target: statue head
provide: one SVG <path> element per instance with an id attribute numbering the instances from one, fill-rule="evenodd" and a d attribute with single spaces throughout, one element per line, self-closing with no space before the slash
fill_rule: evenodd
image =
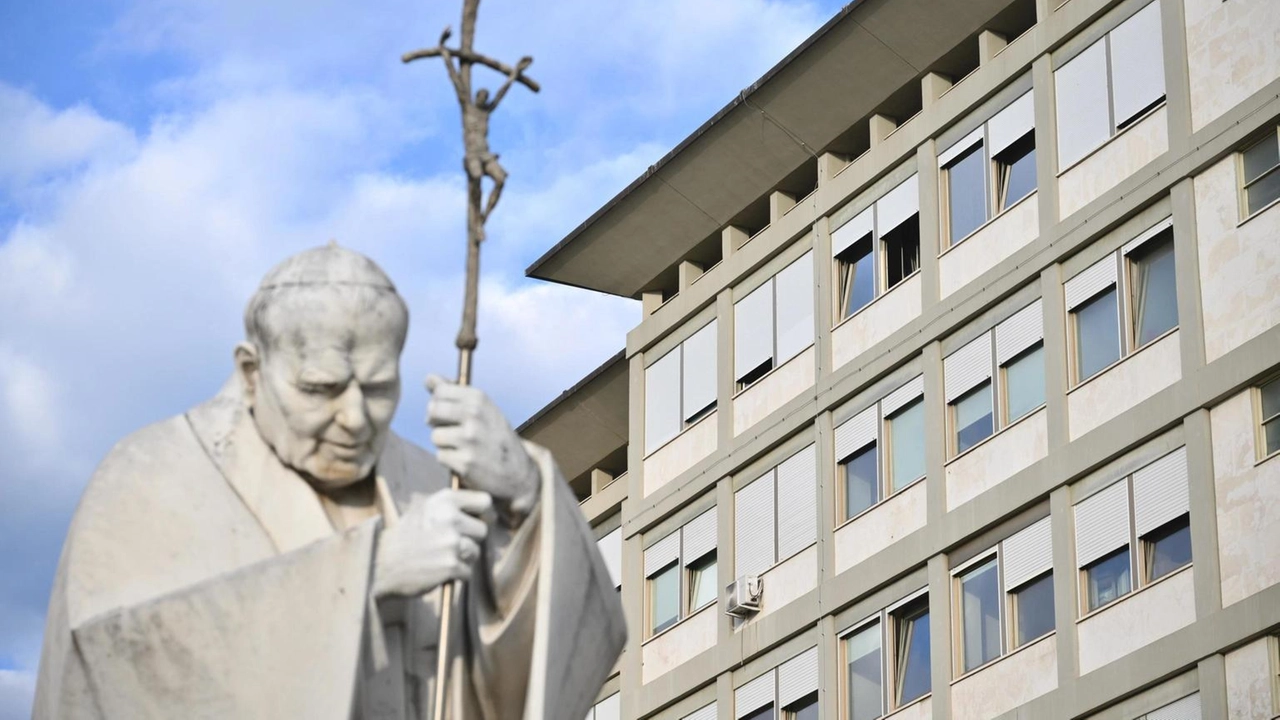
<path id="1" fill-rule="evenodd" d="M 291 256 L 269 272 L 249 302 L 244 315 L 246 339 L 235 348 L 235 361 L 244 396 L 260 435 L 284 464 L 304 474 L 320 490 L 334 490 L 368 477 L 383 447 L 400 394 L 399 359 L 407 335 L 408 310 L 390 280 L 372 260 L 332 243 Z"/>

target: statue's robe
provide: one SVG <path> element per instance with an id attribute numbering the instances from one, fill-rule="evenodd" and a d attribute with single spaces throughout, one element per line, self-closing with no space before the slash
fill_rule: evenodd
<path id="1" fill-rule="evenodd" d="M 427 719 L 436 685 L 439 590 L 414 598 L 373 600 L 370 591 L 379 526 L 394 523 L 414 493 L 427 494 L 448 486 L 448 473 L 429 453 L 391 434 L 375 468 L 379 516 L 348 526 L 299 475 L 282 465 L 258 435 L 233 379 L 218 396 L 185 414 L 145 428 L 121 442 L 99 466 L 84 494 L 66 539 L 51 599 L 34 711 L 35 718 L 198 718 Z M 535 510 L 513 531 L 494 523 L 471 580 L 456 598 L 447 708 L 451 719 L 576 719 L 585 716 L 624 643 L 625 627 L 618 595 L 568 486 L 545 450 L 529 445 L 542 474 L 542 489 Z"/>

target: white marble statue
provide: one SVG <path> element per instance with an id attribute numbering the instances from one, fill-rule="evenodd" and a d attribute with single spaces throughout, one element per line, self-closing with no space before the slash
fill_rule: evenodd
<path id="1" fill-rule="evenodd" d="M 484 393 L 431 377 L 428 416 L 439 460 L 388 430 L 400 393 L 399 356 L 406 338 L 407 309 L 387 277 L 370 259 L 332 244 L 290 257 L 266 276 L 245 312 L 246 340 L 234 349 L 235 372 L 217 396 L 183 414 L 143 429 L 120 442 L 100 465 L 83 494 L 64 547 L 50 603 L 34 713 L 36 718 L 396 718 L 427 718 L 439 678 L 435 677 L 440 584 L 457 577 L 467 581 L 455 598 L 447 697 L 449 718 L 577 720 L 586 714 L 623 645 L 625 629 L 618 595 L 572 494 L 546 450 L 522 443 Z M 449 490 L 448 468 L 460 473 L 468 490 Z"/>

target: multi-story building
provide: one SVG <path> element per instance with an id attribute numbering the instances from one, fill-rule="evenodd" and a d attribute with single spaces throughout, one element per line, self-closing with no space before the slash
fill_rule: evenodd
<path id="1" fill-rule="evenodd" d="M 593 718 L 943 718 L 1270 718 L 1280 715 L 1280 158 L 1280 6 L 1268 0 L 867 0 L 852 4 L 529 268 L 531 276 L 642 300 L 643 316 L 618 355 L 522 427 L 559 454 L 620 586 L 631 638 Z"/>

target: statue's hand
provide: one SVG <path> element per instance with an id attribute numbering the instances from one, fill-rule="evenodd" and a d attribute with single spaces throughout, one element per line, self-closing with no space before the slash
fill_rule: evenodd
<path id="1" fill-rule="evenodd" d="M 428 406 L 427 421 L 433 428 L 431 438 L 437 449 L 440 462 L 459 475 L 467 486 L 491 494 L 502 510 L 517 520 L 527 514 L 537 500 L 541 473 L 518 437 L 495 404 L 479 389 L 450 383 L 433 374 L 427 378 L 426 384 L 433 397 Z"/>
<path id="2" fill-rule="evenodd" d="M 414 495 L 407 509 L 395 525 L 383 531 L 378 543 L 373 583 L 375 597 L 420 595 L 447 581 L 469 578 L 474 564 L 480 558 L 480 545 L 487 533 L 487 525 L 478 517 L 492 507 L 490 495 L 478 491 L 445 489 L 428 496 Z"/>

